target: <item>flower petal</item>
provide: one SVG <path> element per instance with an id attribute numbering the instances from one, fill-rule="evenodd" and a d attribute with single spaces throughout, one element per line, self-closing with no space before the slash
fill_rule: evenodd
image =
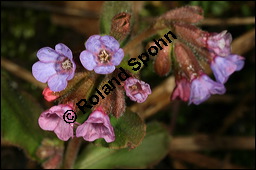
<path id="1" fill-rule="evenodd" d="M 101 36 L 99 35 L 92 35 L 94 36 L 90 36 L 90 38 L 86 41 L 85 45 L 86 49 L 87 50 L 93 53 L 99 53 L 102 47 L 102 44 L 100 40 L 99 40 Z"/>
<path id="2" fill-rule="evenodd" d="M 55 50 L 59 53 L 70 59 L 74 58 L 73 57 L 72 52 L 65 44 L 61 43 L 60 43 L 55 46 Z"/>
<path id="3" fill-rule="evenodd" d="M 112 64 L 116 66 L 120 64 L 124 57 L 124 53 L 123 49 L 120 48 L 114 55 L 111 60 Z"/>
<path id="4" fill-rule="evenodd" d="M 92 71 L 96 66 L 97 65 L 95 61 L 94 57 L 92 53 L 86 50 L 84 50 L 80 55 L 80 60 L 82 64 L 87 70 Z"/>
<path id="5" fill-rule="evenodd" d="M 34 64 L 33 63 L 32 69 L 32 73 L 35 78 L 39 81 L 43 83 L 46 83 L 48 80 L 52 75 L 56 74 L 56 72 L 54 68 L 55 63 L 46 63 L 39 61 Z"/>
<path id="6" fill-rule="evenodd" d="M 115 69 L 115 66 L 96 66 L 94 69 L 95 72 L 99 74 L 108 74 L 112 73 Z"/>
<path id="7" fill-rule="evenodd" d="M 53 131 L 56 127 L 58 124 L 60 120 L 60 117 L 55 113 L 48 110 L 48 111 L 43 112 L 40 116 L 38 120 L 39 126 L 44 130 Z"/>
<path id="8" fill-rule="evenodd" d="M 190 95 L 189 104 L 193 103 L 197 105 L 207 100 L 211 95 L 212 94 L 224 94 L 226 91 L 225 87 L 223 84 L 216 82 L 215 82 L 208 77 L 208 76 L 204 74 L 202 75 L 196 79 L 193 80 L 191 86 L 191 90 Z"/>
<path id="9" fill-rule="evenodd" d="M 59 55 L 56 51 L 49 47 L 43 47 L 45 48 L 41 48 L 37 53 L 37 56 L 40 61 L 47 62 L 56 62 L 58 57 L 59 57 Z"/>
<path id="10" fill-rule="evenodd" d="M 217 81 L 223 84 L 227 81 L 230 75 L 235 72 L 236 68 L 236 65 L 234 63 L 227 59 L 222 57 L 216 56 L 218 57 L 215 57 L 213 62 L 211 64 L 211 68 Z"/>
<path id="11" fill-rule="evenodd" d="M 48 85 L 50 89 L 51 90 L 55 92 L 58 92 L 64 90 L 67 86 L 67 77 L 70 75 L 66 74 L 57 74 L 53 76 L 48 80 Z"/>
<path id="12" fill-rule="evenodd" d="M 117 51 L 118 50 L 120 45 L 119 44 L 119 43 L 114 37 L 107 35 L 103 36 L 100 38 L 100 39 L 104 46 L 113 52 Z"/>
<path id="13" fill-rule="evenodd" d="M 236 64 L 237 68 L 236 66 L 236 71 L 240 71 L 243 67 L 244 66 L 244 62 L 245 58 L 241 56 L 233 54 L 230 55 L 226 57 L 226 58 Z"/>
<path id="14" fill-rule="evenodd" d="M 73 137 L 73 130 L 72 126 L 68 123 L 67 124 L 64 120 L 60 120 L 57 126 L 54 131 L 55 133 L 58 137 L 60 139 L 64 141 L 66 141 L 71 137 Z"/>

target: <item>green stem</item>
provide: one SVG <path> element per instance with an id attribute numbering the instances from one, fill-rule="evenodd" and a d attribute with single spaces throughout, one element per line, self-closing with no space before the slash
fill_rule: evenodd
<path id="1" fill-rule="evenodd" d="M 74 163 L 76 159 L 78 151 L 79 151 L 81 143 L 82 143 L 82 139 L 81 138 L 77 138 L 75 137 L 69 141 L 65 154 L 63 165 L 63 169 L 69 169 L 73 168 Z"/>

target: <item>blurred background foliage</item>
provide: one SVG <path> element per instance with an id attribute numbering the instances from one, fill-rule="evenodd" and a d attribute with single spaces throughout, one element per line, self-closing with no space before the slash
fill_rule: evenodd
<path id="1" fill-rule="evenodd" d="M 144 144 L 136 151 L 130 152 L 121 150 L 112 155 L 109 159 L 102 160 L 98 167 L 102 168 L 127 167 L 134 168 L 138 167 L 143 168 L 147 167 L 154 168 L 220 168 L 235 167 L 255 168 L 255 148 L 243 149 L 244 147 L 233 149 L 202 149 L 197 152 L 189 150 L 177 151 L 167 147 L 164 150 L 162 146 L 169 146 L 165 144 L 157 146 L 157 142 L 163 143 L 167 132 L 171 135 L 174 141 L 176 136 L 182 136 L 193 137 L 201 134 L 236 137 L 248 137 L 248 140 L 255 136 L 255 46 L 242 55 L 246 58 L 245 66 L 242 71 L 234 73 L 226 84 L 227 92 L 224 96 L 214 96 L 203 104 L 197 106 L 177 101 L 170 102 L 167 106 L 145 120 L 152 127 L 157 127 L 153 133 L 159 141 L 147 135 Z M 63 2 L 1 1 L 1 60 L 6 59 L 31 72 L 32 64 L 37 61 L 36 52 L 41 48 L 47 46 L 52 47 L 61 42 L 67 45 L 77 57 L 84 48 L 84 42 L 89 36 L 99 33 L 99 19 L 103 2 L 99 1 L 95 2 L 67 1 Z M 44 159 L 39 159 L 34 148 L 41 146 L 39 138 L 45 137 L 49 138 L 51 144 L 59 152 L 55 146 L 62 147 L 63 143 L 56 141 L 56 137 L 49 132 L 45 133 L 37 126 L 37 118 L 42 110 L 49 108 L 52 104 L 45 101 L 41 93 L 42 89 L 36 85 L 25 80 L 19 76 L 19 72 L 11 73 L 2 65 L 6 64 L 1 61 L 1 162 L 1 168 L 40 168 Z M 206 20 L 210 18 L 225 19 L 237 17 L 244 18 L 255 16 L 255 1 L 247 1 L 158 1 L 142 2 L 134 2 L 134 22 L 132 36 L 145 30 L 155 17 L 159 16 L 168 10 L 186 5 L 197 5 L 203 7 Z M 219 32 L 227 29 L 235 39 L 254 28 L 256 23 L 230 25 L 221 23 L 213 25 L 202 24 L 201 29 L 211 32 Z M 97 152 L 108 153 L 104 148 L 95 148 L 91 145 L 84 144 L 77 163 L 76 168 L 90 168 L 88 161 L 93 158 L 97 160 Z M 172 71 L 167 77 L 158 77 L 153 70 L 153 61 L 149 66 L 143 69 L 140 77 L 154 88 L 158 86 L 172 75 Z M 145 40 L 133 53 L 139 55 L 150 40 Z M 18 143 L 13 135 L 17 133 L 23 136 Z M 132 158 L 142 161 L 125 163 L 126 159 Z M 157 150 L 151 150 L 148 154 L 147 149 L 155 146 L 151 143 L 156 143 Z M 118 165 L 112 163 L 120 156 Z M 205 165 L 199 164 L 204 157 Z M 129 107 L 135 103 L 127 101 Z M 156 159 L 149 156 L 156 154 Z M 188 159 L 194 156 L 194 160 Z M 157 99 L 161 103 L 161 98 Z M 87 157 L 87 152 L 91 157 Z M 160 123 L 151 123 L 155 121 Z M 142 158 L 149 157 L 149 159 Z"/>

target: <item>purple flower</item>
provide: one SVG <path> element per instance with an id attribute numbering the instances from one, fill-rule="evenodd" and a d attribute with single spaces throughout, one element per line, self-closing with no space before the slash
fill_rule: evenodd
<path id="1" fill-rule="evenodd" d="M 198 105 L 206 100 L 213 94 L 224 94 L 226 90 L 224 85 L 220 83 L 216 82 L 215 82 L 209 78 L 206 74 L 202 74 L 202 75 L 193 80 L 192 79 L 191 90 L 190 95 L 189 104 L 193 103 L 197 105 Z"/>
<path id="2" fill-rule="evenodd" d="M 225 57 L 225 58 L 229 60 L 235 64 L 236 64 L 236 71 L 240 71 L 243 67 L 244 66 L 244 62 L 245 58 L 241 56 L 234 54 L 230 54 L 229 56 Z"/>
<path id="3" fill-rule="evenodd" d="M 213 51 L 216 55 L 224 57 L 224 56 L 228 56 L 231 52 L 231 45 L 232 37 L 230 33 L 226 33 L 228 32 L 225 30 L 218 34 L 216 33 L 213 34 L 208 37 L 207 42 L 208 49 Z"/>
<path id="4" fill-rule="evenodd" d="M 184 101 L 188 101 L 188 100 L 190 96 L 190 85 L 191 85 L 189 81 L 185 78 L 180 78 L 182 79 L 176 80 L 176 86 L 173 91 L 171 96 L 171 100 L 176 100 L 174 99 L 179 98 Z"/>
<path id="5" fill-rule="evenodd" d="M 87 120 L 81 125 L 77 127 L 76 132 L 76 136 L 78 137 L 82 137 L 87 141 L 93 141 L 100 138 L 104 138 L 106 142 L 108 142 L 109 143 L 114 141 L 115 140 L 115 136 L 113 128 L 111 124 L 110 125 L 110 120 L 107 114 L 100 108 L 98 108 L 92 112 Z"/>
<path id="6" fill-rule="evenodd" d="M 150 85 L 144 82 L 132 77 L 129 77 L 125 82 L 124 89 L 125 87 L 126 94 L 131 100 L 136 101 L 139 103 L 143 103 L 147 98 L 150 93 L 151 95 L 151 92 Z"/>
<path id="7" fill-rule="evenodd" d="M 237 71 L 241 70 L 244 64 L 244 58 L 240 56 L 236 55 L 230 55 L 226 57 L 214 56 L 213 60 L 211 63 L 211 68 L 217 81 L 223 84 L 227 81 L 230 75 L 236 71 Z"/>
<path id="8" fill-rule="evenodd" d="M 51 91 L 58 92 L 65 89 L 67 85 L 67 81 L 72 79 L 74 77 L 74 73 L 76 68 L 76 66 L 72 58 L 73 58 L 71 50 L 65 45 L 61 43 L 60 43 L 55 46 L 55 50 L 49 47 L 45 47 L 40 49 L 37 53 L 37 57 L 38 57 L 40 61 L 36 62 L 32 67 L 32 73 L 35 78 L 39 81 L 43 83 L 49 82 L 48 83 L 48 85 Z"/>
<path id="9" fill-rule="evenodd" d="M 86 50 L 83 51 L 80 55 L 80 60 L 82 64 L 86 69 L 90 71 L 94 70 L 96 73 L 101 74 L 108 74 L 112 73 L 115 69 L 115 66 L 119 65 L 121 62 L 124 56 L 124 51 L 120 48 L 119 47 L 119 43 L 114 37 L 106 35 L 104 36 L 97 35 L 93 35 L 87 40 L 85 44 Z"/>
<path id="10" fill-rule="evenodd" d="M 71 137 L 73 137 L 73 123 L 66 123 L 63 118 L 64 113 L 68 110 L 73 110 L 73 108 L 68 105 L 60 104 L 61 105 L 54 106 L 50 108 L 50 109 L 43 112 L 40 116 L 38 120 L 39 126 L 44 130 L 50 131 L 54 131 L 58 138 L 64 141 L 66 141 Z M 69 116 L 73 116 L 75 115 L 71 115 Z"/>

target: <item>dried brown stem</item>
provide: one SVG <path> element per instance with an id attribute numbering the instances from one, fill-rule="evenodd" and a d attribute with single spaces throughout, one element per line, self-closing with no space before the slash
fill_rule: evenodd
<path id="1" fill-rule="evenodd" d="M 236 165 L 231 164 L 224 159 L 224 160 L 221 160 L 204 155 L 199 153 L 191 152 L 170 152 L 170 156 L 175 159 L 193 164 L 201 168 L 218 169 L 247 169 L 247 168 Z"/>
<path id="2" fill-rule="evenodd" d="M 12 62 L 8 60 L 1 57 L 1 67 L 5 69 L 10 72 L 16 76 L 29 82 L 43 89 L 46 87 L 46 84 L 40 82 L 35 79 L 31 73 L 31 71 L 27 71 L 27 70 Z"/>
<path id="3" fill-rule="evenodd" d="M 251 17 L 241 18 L 235 17 L 237 18 L 218 19 L 216 18 L 208 18 L 204 19 L 200 25 L 214 26 L 219 25 L 223 26 L 224 25 L 244 25 L 255 24 L 255 17 Z"/>
<path id="4" fill-rule="evenodd" d="M 170 151 L 191 151 L 212 150 L 235 150 L 233 149 L 240 150 L 254 150 L 255 148 L 255 137 L 242 137 L 238 136 L 234 137 L 218 136 L 216 136 L 199 135 L 193 137 L 189 136 L 183 137 L 174 137 L 171 142 L 170 145 Z"/>

